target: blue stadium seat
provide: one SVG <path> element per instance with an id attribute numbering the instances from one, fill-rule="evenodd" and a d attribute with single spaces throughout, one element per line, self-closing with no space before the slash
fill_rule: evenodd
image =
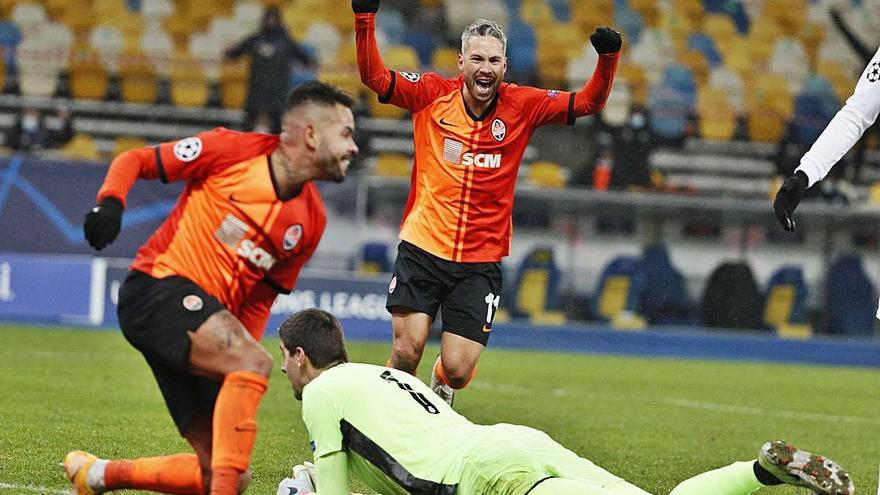
<path id="1" fill-rule="evenodd" d="M 693 33 L 688 37 L 687 42 L 688 48 L 702 53 L 704 57 L 711 67 L 716 67 L 722 63 L 722 57 L 711 37 L 704 33 Z"/>
<path id="2" fill-rule="evenodd" d="M 14 50 L 22 40 L 22 33 L 16 24 L 8 21 L 0 21 L 0 47 L 3 51 L 7 64 L 14 62 Z"/>
<path id="3" fill-rule="evenodd" d="M 392 266 L 389 260 L 388 247 L 384 242 L 369 242 L 364 243 L 359 254 L 353 261 L 353 270 L 361 273 L 368 274 L 388 273 L 392 271 Z"/>
<path id="4" fill-rule="evenodd" d="M 873 284 L 865 272 L 860 258 L 853 255 L 843 255 L 829 269 L 826 279 L 826 307 L 828 322 L 828 332 L 832 334 L 858 336 L 874 336 L 875 315 L 877 308 L 877 294 Z"/>
<path id="5" fill-rule="evenodd" d="M 376 17 L 376 26 L 386 33 L 389 42 L 396 45 L 404 43 L 406 38 L 407 30 L 405 19 L 400 12 L 391 9 L 382 11 L 381 15 Z"/>
<path id="6" fill-rule="evenodd" d="M 559 22 L 568 22 L 571 18 L 571 5 L 569 0 L 549 0 L 548 2 L 550 6 L 553 11 L 555 19 Z"/>
<path id="7" fill-rule="evenodd" d="M 794 323 L 803 323 L 806 319 L 806 310 L 807 287 L 803 279 L 803 273 L 801 268 L 796 266 L 784 266 L 775 272 L 770 278 L 765 294 L 765 302 L 763 318 L 764 324 L 771 328 Z"/>
<path id="8" fill-rule="evenodd" d="M 411 29 L 406 34 L 404 44 L 413 48 L 418 55 L 420 64 L 427 67 L 431 65 L 432 57 L 433 53 L 439 45 L 439 40 L 435 34 L 419 29 Z"/>
<path id="9" fill-rule="evenodd" d="M 668 139 L 679 139 L 683 137 L 688 123 L 688 119 L 693 107 L 682 93 L 663 85 L 653 86 L 649 91 L 648 103 L 651 110 L 651 116 L 649 124 L 653 132 L 660 137 Z"/>
<path id="10" fill-rule="evenodd" d="M 552 246 L 539 246 L 532 250 L 524 259 L 517 272 L 515 284 L 515 294 L 511 311 L 512 316 L 519 317 L 532 317 L 551 310 L 556 310 L 559 306 L 559 293 L 560 271 L 555 261 Z"/>
<path id="11" fill-rule="evenodd" d="M 681 273 L 672 265 L 665 247 L 661 245 L 657 245 L 646 248 L 642 256 L 642 269 L 645 274 L 645 286 L 640 295 L 639 303 L 640 311 L 652 324 L 695 324 L 692 314 L 693 306 L 689 300 L 685 280 Z"/>
<path id="12" fill-rule="evenodd" d="M 663 84 L 668 87 L 679 93 L 692 108 L 696 99 L 696 81 L 692 70 L 680 64 L 675 64 L 666 68 L 663 75 Z"/>
<path id="13" fill-rule="evenodd" d="M 513 74 L 529 74 L 534 72 L 536 67 L 536 49 L 537 45 L 535 33 L 531 26 L 521 22 L 515 21 L 511 21 L 508 27 L 508 53 L 509 63 L 508 70 Z"/>
<path id="14" fill-rule="evenodd" d="M 592 317 L 598 320 L 611 321 L 622 313 L 640 314 L 641 310 L 640 303 L 647 281 L 641 258 L 621 256 L 612 260 L 604 269 L 597 287 L 592 303 Z"/>
<path id="15" fill-rule="evenodd" d="M 644 21 L 639 13 L 633 10 L 626 8 L 616 8 L 614 17 L 616 25 L 623 31 L 627 45 L 633 46 L 637 44 L 641 38 L 642 32 L 644 29 Z"/>
<path id="16" fill-rule="evenodd" d="M 820 76 L 812 76 L 807 79 L 800 93 L 795 97 L 793 119 L 795 137 L 798 142 L 805 145 L 811 145 L 818 137 L 836 113 L 840 106 L 830 83 Z"/>

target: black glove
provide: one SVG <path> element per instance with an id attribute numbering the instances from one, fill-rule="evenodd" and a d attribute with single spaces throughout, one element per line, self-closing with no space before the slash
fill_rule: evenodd
<path id="1" fill-rule="evenodd" d="M 621 49 L 622 41 L 620 33 L 609 27 L 599 27 L 590 37 L 591 42 L 598 54 L 605 54 L 617 52 Z"/>
<path id="2" fill-rule="evenodd" d="M 379 8 L 380 0 L 351 0 L 352 8 L 355 13 L 376 13 Z"/>
<path id="3" fill-rule="evenodd" d="M 85 215 L 84 230 L 85 238 L 92 247 L 99 251 L 114 241 L 120 231 L 123 212 L 124 208 L 120 200 L 114 197 L 109 196 L 102 199 L 100 203 L 94 207 Z"/>
<path id="4" fill-rule="evenodd" d="M 783 183 L 780 189 L 777 193 L 773 205 L 775 213 L 783 228 L 787 231 L 795 231 L 795 222 L 792 215 L 799 203 L 803 199 L 809 181 L 805 173 L 801 171 L 797 171 L 794 175 L 787 178 Z"/>

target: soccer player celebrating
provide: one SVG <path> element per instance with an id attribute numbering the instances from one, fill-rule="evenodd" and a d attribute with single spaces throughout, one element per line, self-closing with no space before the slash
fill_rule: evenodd
<path id="1" fill-rule="evenodd" d="M 336 87 L 313 81 L 294 89 L 286 102 L 280 135 L 241 133 L 220 128 L 175 142 L 125 152 L 114 159 L 98 195 L 98 204 L 86 217 L 84 228 L 87 240 L 98 251 L 111 243 L 119 232 L 126 195 L 137 179 L 184 180 L 187 184 L 171 215 L 140 249 L 118 297 L 119 324 L 126 339 L 146 357 L 179 431 L 196 453 L 129 460 L 108 461 L 78 450 L 68 454 L 63 464 L 77 494 L 84 495 L 125 488 L 184 494 L 233 494 L 243 492 L 249 479 L 247 470 L 257 428 L 255 421 L 258 405 L 266 390 L 273 359 L 259 343 L 275 295 L 292 290 L 301 268 L 316 250 L 326 224 L 326 213 L 315 180 L 342 181 L 357 150 L 354 139 L 353 101 Z"/>
<path id="2" fill-rule="evenodd" d="M 786 179 L 775 197 L 774 206 L 775 214 L 785 230 L 794 232 L 796 225 L 792 215 L 808 188 L 824 178 L 835 164 L 852 148 L 870 126 L 874 124 L 880 112 L 880 49 L 878 49 L 861 76 L 852 95 L 841 110 L 834 117 L 810 149 L 803 157 L 794 174 Z"/>
<path id="3" fill-rule="evenodd" d="M 463 30 L 458 77 L 449 79 L 430 73 L 393 72 L 383 65 L 373 31 L 380 0 L 351 0 L 355 16 L 357 57 L 361 81 L 378 95 L 380 100 L 409 110 L 413 115 L 415 151 L 410 193 L 402 222 L 399 247 L 386 306 L 392 315 L 393 341 L 389 366 L 414 374 L 420 361 L 431 323 L 440 308 L 442 312 L 443 330 L 440 353 L 434 365 L 432 388 L 451 404 L 454 390 L 465 387 L 474 376 L 479 356 L 488 340 L 502 289 L 500 260 L 509 253 L 512 228 L 511 216 L 515 184 L 522 155 L 535 128 L 547 124 L 572 124 L 576 118 L 602 110 L 609 94 L 622 42 L 619 33 L 609 28 L 600 28 L 589 38 L 600 56 L 593 77 L 577 92 L 535 89 L 502 82 L 507 68 L 505 32 L 494 22 L 480 19 Z"/>
<path id="4" fill-rule="evenodd" d="M 284 493 L 318 493 L 322 495 L 349 495 L 349 472 L 383 495 L 412 494 L 507 495 L 649 495 L 648 493 L 561 446 L 544 433 L 528 427 L 508 424 L 476 425 L 457 413 L 414 376 L 391 368 L 348 362 L 342 329 L 331 313 L 309 308 L 288 318 L 279 328 L 283 360 L 282 369 L 287 375 L 297 399 L 302 400 L 302 414 L 314 454 L 317 488 L 308 474 L 281 482 L 297 489 Z M 756 460 L 735 463 L 691 478 L 676 486 L 671 495 L 748 495 L 767 485 L 787 484 L 805 487 L 820 495 L 851 495 L 855 489 L 846 471 L 829 459 L 805 452 L 781 441 L 764 443 Z"/>

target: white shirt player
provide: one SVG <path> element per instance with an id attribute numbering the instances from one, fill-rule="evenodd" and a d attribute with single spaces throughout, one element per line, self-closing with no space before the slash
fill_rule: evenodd
<path id="1" fill-rule="evenodd" d="M 865 69 L 857 84 L 853 95 L 848 98 L 846 104 L 834 117 L 807 153 L 803 156 L 797 169 L 805 173 L 809 180 L 808 187 L 823 179 L 831 169 L 850 149 L 861 137 L 867 128 L 875 122 L 880 112 L 880 48 Z"/>

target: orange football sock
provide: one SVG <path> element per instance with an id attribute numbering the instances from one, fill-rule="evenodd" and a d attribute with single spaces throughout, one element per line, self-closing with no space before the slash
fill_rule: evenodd
<path id="1" fill-rule="evenodd" d="M 203 478 L 198 458 L 195 454 L 178 454 L 169 456 L 112 461 L 107 464 L 104 475 L 104 485 L 108 491 L 127 488 L 172 494 L 191 495 L 200 495 L 204 493 Z"/>
<path id="2" fill-rule="evenodd" d="M 440 382 L 455 389 L 457 387 L 453 387 L 447 377 L 442 365 L 442 357 L 436 360 L 433 371 L 435 378 Z M 462 389 L 468 386 L 475 376 L 479 367 L 475 366 L 467 380 L 461 387 L 458 387 L 458 389 Z"/>
<path id="3" fill-rule="evenodd" d="M 256 415 L 259 404 L 268 387 L 267 377 L 248 371 L 238 371 L 227 374 L 217 398 L 213 418 L 213 436 L 211 495 L 237 495 L 240 475 L 247 470 L 257 430 Z"/>

